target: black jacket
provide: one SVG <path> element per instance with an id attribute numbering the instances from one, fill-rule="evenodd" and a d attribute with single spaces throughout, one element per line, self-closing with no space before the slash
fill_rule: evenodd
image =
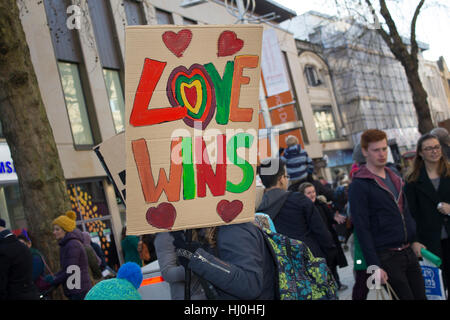
<path id="1" fill-rule="evenodd" d="M 275 263 L 261 232 L 256 226 L 251 223 L 226 225 L 218 227 L 217 240 L 217 256 L 211 254 L 201 248 L 196 250 L 195 254 L 191 259 L 189 266 L 193 272 L 212 283 L 217 290 L 220 299 L 234 299 L 253 300 L 257 299 L 268 300 L 272 300 L 276 298 L 276 290 L 279 289 L 275 286 L 276 276 L 276 268 Z"/>
<path id="2" fill-rule="evenodd" d="M 420 175 L 417 181 L 405 184 L 405 192 L 411 212 L 416 221 L 417 227 L 417 241 L 425 245 L 428 250 L 441 257 L 441 234 L 442 226 L 445 226 L 448 235 L 450 235 L 450 217 L 442 214 L 436 209 L 439 202 L 443 202 L 450 203 L 450 178 L 441 177 L 439 187 L 436 192 L 433 185 L 426 172 L 424 166 L 421 170 Z"/>
<path id="3" fill-rule="evenodd" d="M 277 232 L 287 236 L 304 242 L 312 252 L 314 256 L 319 257 L 327 258 L 328 252 L 334 252 L 335 248 L 331 235 L 312 201 L 304 195 L 297 192 L 290 192 L 277 188 L 265 192 L 261 203 L 256 212 L 267 213 L 273 221 Z"/>
<path id="4" fill-rule="evenodd" d="M 334 219 L 334 215 L 333 211 L 329 208 L 327 204 L 317 199 L 314 203 L 326 225 L 332 237 L 334 243 L 336 247 L 336 253 L 335 251 L 336 256 L 334 261 L 327 261 L 330 266 L 336 265 L 342 268 L 348 266 L 345 254 L 343 250 L 336 231 L 333 227 L 338 224 Z M 327 254 L 331 257 L 332 252 Z"/>
<path id="5" fill-rule="evenodd" d="M 351 214 L 355 232 L 357 236 L 365 259 L 368 266 L 373 265 L 381 266 L 377 252 L 392 248 L 396 248 L 408 243 L 415 241 L 416 231 L 416 224 L 408 209 L 407 202 L 403 192 L 403 180 L 391 170 L 385 166 L 386 174 L 390 175 L 391 179 L 399 192 L 398 198 L 394 198 L 394 196 L 387 186 L 383 183 L 381 179 L 372 173 L 363 165 L 354 175 L 349 188 L 349 199 Z"/>
<path id="6" fill-rule="evenodd" d="M 30 250 L 22 243 L 9 230 L 5 230 L 0 233 L 0 300 L 35 300 L 39 299 L 39 293 L 33 282 L 32 277 L 33 270 L 32 263 L 32 255 Z"/>

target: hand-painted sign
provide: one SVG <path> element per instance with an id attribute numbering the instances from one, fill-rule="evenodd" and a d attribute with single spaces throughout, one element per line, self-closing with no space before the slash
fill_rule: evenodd
<path id="1" fill-rule="evenodd" d="M 126 126 L 126 162 L 127 234 L 141 234 L 246 222 L 254 219 L 255 177 L 257 157 L 258 107 L 262 27 L 257 25 L 227 26 L 131 26 L 126 29 Z"/>

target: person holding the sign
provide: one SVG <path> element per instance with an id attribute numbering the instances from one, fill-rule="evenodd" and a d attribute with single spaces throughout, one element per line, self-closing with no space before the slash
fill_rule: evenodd
<path id="1" fill-rule="evenodd" d="M 176 251 L 176 249 L 173 243 L 175 239 L 172 232 L 161 232 L 156 235 L 154 244 L 162 277 L 170 285 L 171 299 L 174 300 L 183 300 L 185 291 L 185 266 L 178 262 Z M 190 288 L 191 300 L 202 300 L 207 299 L 198 280 L 194 275 L 191 279 Z"/>
<path id="2" fill-rule="evenodd" d="M 178 236 L 173 243 L 180 263 L 186 268 L 190 268 L 193 273 L 212 284 L 218 299 L 232 300 L 236 299 L 247 300 L 275 300 L 275 290 L 276 268 L 270 251 L 266 244 L 262 234 L 252 222 L 245 223 L 216 226 L 211 231 L 213 236 L 209 244 L 216 253 L 212 254 L 197 244 L 188 243 Z"/>
<path id="3" fill-rule="evenodd" d="M 411 169 L 406 178 L 405 192 L 411 212 L 417 223 L 417 235 L 418 241 L 424 244 L 427 249 L 442 259 L 442 267 L 444 282 L 448 288 L 450 282 L 450 241 L 449 237 L 450 233 L 450 165 L 447 158 L 443 152 L 437 136 L 430 134 L 425 134 L 418 140 L 415 160 Z M 416 253 L 420 256 L 420 251 Z"/>

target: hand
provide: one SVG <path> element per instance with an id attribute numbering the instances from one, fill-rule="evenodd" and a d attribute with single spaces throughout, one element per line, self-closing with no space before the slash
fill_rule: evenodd
<path id="1" fill-rule="evenodd" d="M 337 224 L 342 224 L 346 221 L 346 217 L 336 212 L 334 216 L 334 220 L 337 222 L 339 223 Z"/>
<path id="2" fill-rule="evenodd" d="M 438 207 L 438 211 L 443 214 L 450 215 L 450 205 L 449 203 L 441 202 L 439 206 Z"/>
<path id="3" fill-rule="evenodd" d="M 380 268 L 379 270 L 380 274 L 380 283 L 382 284 L 386 284 L 388 280 L 388 275 L 384 270 Z"/>
<path id="4" fill-rule="evenodd" d="M 412 248 L 412 249 L 418 258 L 420 258 L 422 257 L 421 250 L 422 248 L 426 249 L 426 247 L 422 244 L 418 242 L 413 242 L 411 246 Z"/>
<path id="5" fill-rule="evenodd" d="M 185 269 L 188 268 L 188 263 L 189 265 L 190 260 L 197 249 L 201 247 L 201 243 L 194 241 L 189 242 L 191 243 L 186 243 L 181 231 L 177 231 L 179 232 L 173 232 L 172 235 L 174 238 L 173 245 L 174 245 L 177 256 L 179 262 Z"/>

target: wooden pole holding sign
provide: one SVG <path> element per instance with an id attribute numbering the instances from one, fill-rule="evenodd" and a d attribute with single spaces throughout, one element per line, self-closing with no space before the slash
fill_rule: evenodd
<path id="1" fill-rule="evenodd" d="M 126 96 L 126 166 L 127 234 L 136 235 L 248 222 L 254 220 L 255 182 L 257 156 L 261 42 L 263 28 L 259 25 L 182 26 L 165 25 L 161 26 L 130 26 L 126 28 L 125 92 Z"/>

